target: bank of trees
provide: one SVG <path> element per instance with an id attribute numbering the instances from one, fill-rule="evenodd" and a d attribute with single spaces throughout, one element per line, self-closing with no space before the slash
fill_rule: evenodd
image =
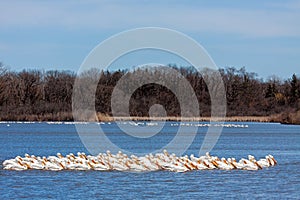
<path id="1" fill-rule="evenodd" d="M 0 120 L 72 120 L 72 94 L 76 73 L 69 71 L 56 71 L 24 70 L 19 72 L 7 70 L 1 63 L 0 68 Z M 257 74 L 245 71 L 245 68 L 237 69 L 233 67 L 224 68 L 219 70 L 224 82 L 227 100 L 227 116 L 265 116 L 280 113 L 300 110 L 300 78 L 293 74 L 290 79 L 282 80 L 274 76 L 265 81 L 258 78 Z M 130 99 L 130 114 L 134 116 L 147 116 L 152 105 L 156 104 L 160 104 L 164 106 L 168 116 L 180 116 L 180 104 L 177 98 L 170 89 L 160 85 L 151 83 L 143 86 L 134 91 Z M 93 71 L 87 72 L 79 78 L 88 77 L 92 75 L 96 78 L 101 75 L 95 96 L 95 107 L 98 112 L 111 115 L 111 93 L 120 79 L 125 73 L 129 77 L 131 72 L 124 71 L 104 72 L 93 69 Z M 201 116 L 210 116 L 210 95 L 203 75 L 192 68 L 178 68 L 174 66 L 172 67 L 179 71 L 188 81 L 194 90 L 200 106 L 200 112 Z M 157 76 L 164 76 L 159 69 L 150 71 L 145 70 L 141 73 L 153 73 Z"/>

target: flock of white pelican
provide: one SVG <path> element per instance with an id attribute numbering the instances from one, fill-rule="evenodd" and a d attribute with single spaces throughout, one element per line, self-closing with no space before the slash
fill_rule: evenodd
<path id="1" fill-rule="evenodd" d="M 278 163 L 272 155 L 268 155 L 261 159 L 257 160 L 252 155 L 248 155 L 248 159 L 243 158 L 238 161 L 234 158 L 227 158 L 229 159 L 222 158 L 220 159 L 216 156 L 212 156 L 207 152 L 205 156 L 195 157 L 194 155 L 177 157 L 175 154 L 170 154 L 166 149 L 162 153 L 150 154 L 144 156 L 138 157 L 134 155 L 128 156 L 120 151 L 116 154 L 112 154 L 109 150 L 105 153 L 101 153 L 96 156 L 87 155 L 79 152 L 75 155 L 71 153 L 65 156 L 59 153 L 56 156 L 42 157 L 27 154 L 23 157 L 19 156 L 15 158 L 3 161 L 3 166 L 5 170 L 49 170 L 53 171 L 68 170 L 89 170 L 110 171 L 114 170 L 119 171 L 130 171 L 134 172 L 157 171 L 162 170 L 176 172 L 185 172 L 193 170 L 210 170 L 214 169 L 227 170 L 258 170 L 276 165 Z"/>

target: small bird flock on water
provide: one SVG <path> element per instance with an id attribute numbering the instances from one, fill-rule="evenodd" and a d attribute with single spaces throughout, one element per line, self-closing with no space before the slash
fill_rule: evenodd
<path id="1" fill-rule="evenodd" d="M 195 157 L 194 155 L 177 157 L 175 154 L 170 154 L 166 149 L 161 153 L 151 154 L 151 153 L 144 156 L 138 157 L 134 155 L 128 156 L 120 151 L 116 154 L 112 154 L 109 150 L 105 153 L 101 153 L 96 156 L 88 155 L 82 152 L 79 152 L 75 155 L 71 153 L 65 156 L 58 152 L 56 156 L 42 157 L 27 154 L 23 157 L 19 156 L 13 159 L 5 160 L 2 167 L 6 170 L 49 170 L 53 171 L 68 170 L 81 170 L 114 171 L 146 172 L 149 171 L 157 171 L 161 170 L 175 172 L 185 172 L 195 170 L 210 170 L 214 169 L 225 170 L 258 170 L 276 165 L 278 163 L 272 155 L 268 155 L 261 159 L 257 160 L 252 155 L 248 155 L 248 159 L 243 158 L 238 161 L 234 158 L 222 158 L 220 159 L 216 156 L 211 156 L 207 151 L 206 155 L 199 157 Z"/>
<path id="2" fill-rule="evenodd" d="M 195 123 L 181 122 L 179 123 L 170 123 L 170 126 L 178 126 L 197 127 L 214 127 L 233 128 L 246 128 L 250 127 L 246 124 L 242 124 L 216 123 Z M 58 121 L 48 121 L 50 122 L 46 122 L 46 124 L 51 125 L 71 125 L 82 124 L 86 125 L 90 124 L 107 125 L 111 125 L 115 123 L 110 122 L 72 122 L 64 121 L 66 122 Z M 160 122 L 133 122 L 135 121 L 129 122 L 123 121 L 119 121 L 115 124 L 119 124 L 133 126 L 137 127 L 142 126 L 140 127 L 147 126 L 158 126 Z M 14 124 L 28 124 L 43 123 L 45 122 L 31 121 L 8 121 L 10 122 L 4 121 L 0 121 L 0 124 L 5 124 L 9 127 Z"/>

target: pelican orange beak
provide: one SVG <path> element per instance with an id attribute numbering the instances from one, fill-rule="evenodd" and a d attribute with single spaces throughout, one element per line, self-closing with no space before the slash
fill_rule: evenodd
<path id="1" fill-rule="evenodd" d="M 61 165 L 63 164 L 59 162 L 59 165 L 64 169 L 65 169 L 64 165 Z"/>
<path id="2" fill-rule="evenodd" d="M 190 163 L 193 168 L 198 168 L 192 163 Z"/>
<path id="3" fill-rule="evenodd" d="M 257 168 L 262 169 L 262 168 L 257 162 L 253 162 L 259 167 Z"/>
<path id="4" fill-rule="evenodd" d="M 235 168 L 233 169 L 237 169 L 236 165 L 233 163 L 229 163 Z"/>
<path id="5" fill-rule="evenodd" d="M 277 164 L 277 162 L 274 157 L 270 158 L 273 160 L 275 165 Z"/>
<path id="6" fill-rule="evenodd" d="M 184 166 L 190 170 L 192 169 L 185 163 Z"/>
<path id="7" fill-rule="evenodd" d="M 209 166 L 204 160 L 203 163 L 208 169 L 209 167 Z"/>
<path id="8" fill-rule="evenodd" d="M 218 164 L 214 161 L 210 162 L 216 167 L 219 168 Z"/>
<path id="9" fill-rule="evenodd" d="M 87 161 L 88 166 L 92 168 L 93 169 L 95 168 L 88 162 Z"/>
<path id="10" fill-rule="evenodd" d="M 105 163 L 102 161 L 100 161 L 101 164 L 105 166 Z"/>
<path id="11" fill-rule="evenodd" d="M 29 165 L 26 163 L 24 163 L 27 168 L 27 169 L 31 169 L 30 165 Z"/>
<path id="12" fill-rule="evenodd" d="M 267 160 L 269 164 L 269 165 L 273 165 L 272 164 L 269 157 L 268 156 Z"/>

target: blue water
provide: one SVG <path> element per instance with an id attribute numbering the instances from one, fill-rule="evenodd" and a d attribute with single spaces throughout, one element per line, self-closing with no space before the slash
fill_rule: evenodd
<path id="1" fill-rule="evenodd" d="M 150 198 L 163 199 L 193 199 L 208 198 L 221 199 L 234 197 L 251 199 L 253 198 L 300 199 L 300 126 L 269 123 L 234 123 L 238 124 L 247 124 L 249 128 L 224 128 L 220 138 L 211 153 L 220 157 L 235 157 L 239 159 L 251 154 L 259 158 L 271 153 L 277 159 L 278 165 L 270 168 L 257 171 L 241 171 L 237 170 L 227 171 L 214 170 L 204 171 L 193 171 L 185 173 L 176 173 L 164 171 L 141 173 L 119 172 L 79 171 L 61 171 L 57 172 L 32 170 L 28 171 L 9 171 L 0 169 L 0 199 L 8 198 L 13 199 L 19 198 L 38 199 L 81 199 L 85 198 L 94 199 L 146 199 Z M 75 129 L 75 125 L 69 124 L 58 124 L 36 123 L 32 124 L 16 123 L 0 123 L 0 162 L 18 155 L 22 156 L 26 153 L 43 156 L 54 155 L 58 152 L 63 154 L 81 152 L 89 153 L 82 143 Z M 124 134 L 115 123 L 102 125 L 101 126 L 111 141 L 126 150 L 139 153 L 147 153 L 163 147 L 175 136 L 178 127 L 170 126 L 172 122 L 168 122 L 159 134 L 147 139 L 135 138 Z M 185 154 L 198 154 L 207 128 L 199 127 L 197 136 Z"/>

